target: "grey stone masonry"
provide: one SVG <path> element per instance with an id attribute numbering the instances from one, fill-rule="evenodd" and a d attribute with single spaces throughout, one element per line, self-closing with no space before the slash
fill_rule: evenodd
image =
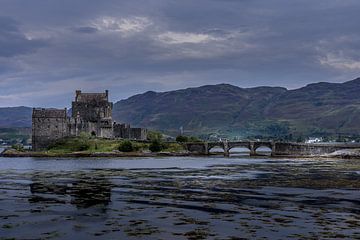
<path id="1" fill-rule="evenodd" d="M 72 103 L 72 117 L 67 117 L 67 109 L 56 109 L 34 108 L 32 116 L 32 146 L 33 150 L 37 151 L 46 149 L 49 145 L 59 139 L 70 136 L 79 136 L 82 132 L 90 134 L 93 136 L 104 138 L 119 138 L 145 140 L 147 137 L 147 129 L 139 128 L 132 128 L 127 124 L 118 124 L 114 122 L 113 123 L 112 114 L 113 103 L 109 102 L 109 93 L 107 89 L 104 93 L 83 93 L 78 89 L 75 94 L 75 99 Z"/>
<path id="2" fill-rule="evenodd" d="M 54 109 L 34 108 L 32 116 L 32 146 L 34 150 L 40 150 L 45 149 L 55 140 L 68 136 L 68 124 L 67 113 L 66 115 L 67 109 Z"/>
<path id="3" fill-rule="evenodd" d="M 145 140 L 147 137 L 147 133 L 148 133 L 147 129 L 141 128 L 133 128 L 128 124 L 122 124 L 114 123 L 114 137 L 119 138 L 129 139 L 140 140 Z"/>
<path id="4" fill-rule="evenodd" d="M 75 118 L 80 117 L 81 120 L 92 122 L 97 122 L 100 120 L 105 118 L 110 119 L 112 118 L 112 110 L 113 104 L 108 101 L 108 90 L 104 93 L 83 93 L 79 90 L 76 91 L 75 101 L 72 102 L 72 117 Z"/>

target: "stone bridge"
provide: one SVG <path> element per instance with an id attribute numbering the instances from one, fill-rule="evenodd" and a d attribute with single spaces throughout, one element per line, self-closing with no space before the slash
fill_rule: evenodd
<path id="1" fill-rule="evenodd" d="M 356 143 L 316 143 L 312 144 L 300 143 L 283 142 L 263 141 L 233 141 L 235 142 L 227 141 L 229 142 L 224 141 L 222 142 L 202 142 L 186 143 L 186 147 L 188 151 L 195 153 L 209 155 L 211 149 L 217 147 L 223 149 L 225 156 L 229 156 L 231 149 L 239 147 L 246 148 L 250 150 L 250 156 L 255 156 L 259 155 L 256 150 L 261 147 L 268 147 L 271 151 L 271 156 L 318 156 L 334 152 L 338 150 L 349 149 L 360 149 L 360 144 Z"/>

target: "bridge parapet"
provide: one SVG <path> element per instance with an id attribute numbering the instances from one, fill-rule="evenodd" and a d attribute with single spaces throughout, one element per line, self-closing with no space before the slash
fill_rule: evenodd
<path id="1" fill-rule="evenodd" d="M 219 147 L 223 149 L 225 156 L 229 156 L 231 148 L 242 147 L 250 149 L 250 155 L 254 156 L 259 154 L 255 151 L 259 148 L 263 146 L 271 149 L 271 156 L 318 156 L 334 152 L 338 150 L 347 149 L 360 149 L 360 144 L 348 143 L 317 143 L 313 144 L 297 143 L 275 142 L 265 141 L 236 141 L 232 142 L 203 142 L 187 143 L 185 144 L 188 151 L 199 154 L 209 154 L 210 150 L 215 147 Z"/>
<path id="2" fill-rule="evenodd" d="M 207 154 L 209 153 L 209 149 L 208 144 L 207 142 L 195 142 L 191 143 L 185 143 L 186 149 L 190 152 L 200 154 Z"/>
<path id="3" fill-rule="evenodd" d="M 257 155 L 256 151 L 258 147 L 264 146 L 268 147 L 273 150 L 273 146 L 274 146 L 272 142 L 263 142 L 243 141 L 229 142 L 223 141 L 225 142 L 204 142 L 186 143 L 186 149 L 191 152 L 201 154 L 209 154 L 211 149 L 215 147 L 218 147 L 224 149 L 224 153 L 225 157 L 230 155 L 230 151 L 232 148 L 241 147 L 249 149 L 252 156 Z"/>

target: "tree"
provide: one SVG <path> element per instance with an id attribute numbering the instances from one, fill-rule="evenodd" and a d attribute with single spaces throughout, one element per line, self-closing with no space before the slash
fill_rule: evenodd
<path id="1" fill-rule="evenodd" d="M 161 141 L 162 139 L 162 134 L 160 132 L 150 131 L 149 130 L 147 137 L 148 140 L 152 141 L 157 140 Z"/>
<path id="2" fill-rule="evenodd" d="M 24 148 L 22 144 L 13 144 L 11 147 L 16 150 L 19 151 L 24 151 Z"/>
<path id="3" fill-rule="evenodd" d="M 161 152 L 159 151 L 163 150 L 164 147 L 160 140 L 156 139 L 152 141 L 149 147 L 149 150 L 152 152 Z"/>
<path id="4" fill-rule="evenodd" d="M 132 152 L 134 150 L 132 142 L 131 142 L 127 140 L 125 141 L 124 141 L 120 144 L 118 149 L 120 150 L 118 151 L 125 152 Z"/>
<path id="5" fill-rule="evenodd" d="M 185 143 L 183 142 L 188 142 L 189 140 L 187 136 L 180 135 L 176 137 L 176 142 Z"/>
<path id="6" fill-rule="evenodd" d="M 191 136 L 188 141 L 191 142 L 200 142 L 202 141 L 198 138 L 193 136 Z"/>

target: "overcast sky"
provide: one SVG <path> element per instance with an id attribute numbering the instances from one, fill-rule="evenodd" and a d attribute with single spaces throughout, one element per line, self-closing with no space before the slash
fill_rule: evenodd
<path id="1" fill-rule="evenodd" d="M 76 89 L 93 92 L 109 89 L 113 101 L 150 90 L 157 91 L 164 91 L 210 84 L 227 83 L 242 87 L 250 87 L 263 85 L 274 86 L 283 86 L 291 89 L 301 87 L 309 83 L 322 81 L 335 82 L 343 82 L 360 76 L 360 0 L 127 0 L 0 0 L 0 106 L 16 106 L 20 105 L 33 106 L 62 107 L 69 106 Z"/>

